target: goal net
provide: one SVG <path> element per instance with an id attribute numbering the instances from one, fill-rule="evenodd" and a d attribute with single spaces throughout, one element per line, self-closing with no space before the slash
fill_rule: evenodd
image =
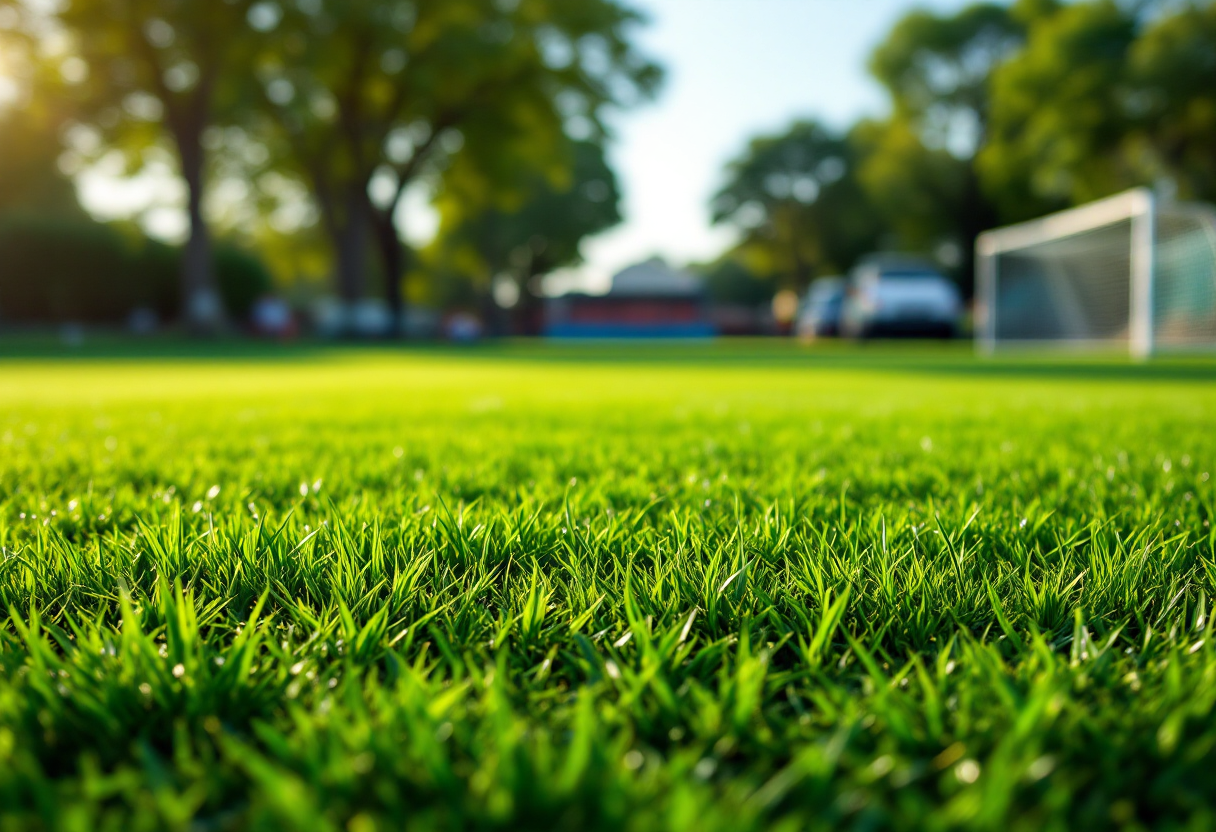
<path id="1" fill-rule="evenodd" d="M 1126 348 L 1139 357 L 1162 351 L 1216 347 L 1216 212 L 1209 206 L 1162 201 L 1143 188 L 1039 220 L 984 233 L 977 242 L 978 341 L 986 351 L 1017 344 L 1048 344 Z"/>

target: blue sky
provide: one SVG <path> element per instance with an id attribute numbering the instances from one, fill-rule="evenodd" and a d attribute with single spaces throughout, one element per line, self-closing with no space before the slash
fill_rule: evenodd
<path id="1" fill-rule="evenodd" d="M 755 134 L 779 130 L 797 116 L 815 116 L 842 128 L 861 115 L 885 112 L 883 93 L 865 72 L 868 54 L 901 15 L 918 6 L 947 10 L 963 7 L 963 0 L 637 0 L 634 5 L 651 15 L 651 24 L 640 33 L 645 49 L 668 68 L 668 81 L 655 103 L 616 118 L 617 141 L 611 154 L 626 194 L 624 225 L 586 244 L 587 267 L 582 271 L 591 284 L 602 284 L 608 274 L 632 262 L 657 253 L 677 262 L 712 258 L 730 243 L 729 232 L 710 227 L 707 204 L 720 182 L 723 167 Z"/>

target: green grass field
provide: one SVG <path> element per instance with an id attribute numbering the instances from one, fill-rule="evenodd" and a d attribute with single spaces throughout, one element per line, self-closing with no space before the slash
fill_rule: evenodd
<path id="1" fill-rule="evenodd" d="M 180 347 L 161 360 L 115 346 L 106 358 L 57 357 L 34 347 L 0 361 L 0 830 L 727 829 L 1210 829 L 1216 826 L 1216 650 L 1208 620 L 1216 585 L 1216 361 L 1196 359 L 1135 366 L 1113 359 L 975 361 L 966 351 L 921 348 L 854 350 L 747 344 L 730 347 L 526 347 L 424 352 Z"/>

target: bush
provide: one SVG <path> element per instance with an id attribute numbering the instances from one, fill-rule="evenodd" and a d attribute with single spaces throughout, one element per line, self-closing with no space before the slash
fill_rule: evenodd
<path id="1" fill-rule="evenodd" d="M 125 322 L 136 309 L 153 310 L 162 321 L 177 317 L 180 307 L 179 275 L 182 255 L 179 249 L 138 235 L 127 235 L 115 227 L 86 220 L 11 215 L 0 221 L 0 321 L 37 325 L 65 323 L 116 324 Z M 237 320 L 247 319 L 256 300 L 271 289 L 271 275 L 257 257 L 237 247 L 221 244 L 215 254 L 217 287 L 228 315 Z"/>
<path id="2" fill-rule="evenodd" d="M 760 306 L 770 303 L 774 294 L 774 288 L 771 282 L 759 278 L 744 265 L 734 260 L 726 259 L 711 265 L 704 271 L 707 290 L 713 303 L 747 306 Z"/>
<path id="3" fill-rule="evenodd" d="M 219 245 L 216 250 L 214 258 L 217 285 L 225 310 L 230 317 L 237 320 L 247 320 L 257 300 L 272 290 L 272 276 L 262 261 L 250 252 L 230 245 Z"/>
<path id="4" fill-rule="evenodd" d="M 111 323 L 124 321 L 135 308 L 151 309 L 163 318 L 173 317 L 179 305 L 177 273 L 178 254 L 172 247 L 146 239 L 131 239 L 113 227 L 88 221 L 9 216 L 0 223 L 0 319 L 25 323 Z"/>

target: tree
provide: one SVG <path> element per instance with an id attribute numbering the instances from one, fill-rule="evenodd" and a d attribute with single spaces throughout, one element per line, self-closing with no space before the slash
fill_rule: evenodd
<path id="1" fill-rule="evenodd" d="M 989 118 L 989 84 L 992 71 L 1017 50 L 1024 37 L 1024 27 L 1016 13 L 997 3 L 978 3 L 946 16 L 923 10 L 913 11 L 897 23 L 869 60 L 870 73 L 888 90 L 897 114 L 911 121 L 928 146 L 947 149 L 962 159 L 971 159 L 984 142 Z"/>
<path id="2" fill-rule="evenodd" d="M 1155 175 L 1171 178 L 1184 198 L 1216 201 L 1216 2 L 1184 7 L 1151 23 L 1132 47 L 1130 55 L 1131 113 L 1143 138 L 1140 144 L 1152 150 Z"/>
<path id="3" fill-rule="evenodd" d="M 440 272 L 458 272 L 485 287 L 495 280 L 508 284 L 519 299 L 515 314 L 523 331 L 535 329 L 533 319 L 539 297 L 536 285 L 538 278 L 582 261 L 581 246 L 585 239 L 620 223 L 620 192 L 615 173 L 608 164 L 602 144 L 591 141 L 570 142 L 565 152 L 571 157 L 569 167 L 555 175 L 532 171 L 518 188 L 499 188 L 488 206 L 479 195 L 461 191 L 462 176 L 448 176 L 448 189 L 437 198 L 442 222 L 430 258 Z"/>
<path id="4" fill-rule="evenodd" d="M 714 223 L 732 223 L 742 233 L 738 253 L 759 274 L 772 276 L 787 286 L 803 288 L 819 273 L 843 271 L 875 246 L 881 231 L 875 209 L 866 198 L 856 178 L 857 157 L 848 137 L 837 135 L 817 122 L 799 121 L 782 134 L 753 139 L 746 152 L 728 165 L 726 184 L 714 198 L 711 206 Z"/>
<path id="5" fill-rule="evenodd" d="M 122 148 L 136 162 L 141 151 L 167 137 L 175 151 L 186 188 L 189 233 L 180 270 L 187 321 L 196 327 L 213 328 L 222 312 L 215 286 L 212 241 L 203 207 L 207 181 L 207 137 L 209 128 L 224 122 L 235 110 L 248 74 L 252 32 L 246 20 L 257 4 L 249 0 L 61 0 L 54 21 L 68 37 L 71 47 L 57 56 L 58 69 L 76 104 L 75 116 L 98 132 L 110 147 Z"/>
<path id="6" fill-rule="evenodd" d="M 866 148 L 862 179 L 906 248 L 926 249 L 951 242 L 960 248 L 962 275 L 971 276 L 974 238 L 997 222 L 997 213 L 982 190 L 974 159 L 987 141 L 990 127 L 990 86 L 992 73 L 1015 53 L 1025 37 L 1025 25 L 1018 11 L 996 3 L 977 3 L 952 14 L 941 15 L 925 10 L 914 11 L 898 22 L 870 59 L 870 70 L 892 97 L 893 115 L 885 122 L 872 122 L 861 127 L 858 133 Z"/>
<path id="7" fill-rule="evenodd" d="M 708 296 L 715 304 L 749 307 L 756 307 L 771 304 L 774 296 L 774 288 L 773 283 L 758 276 L 735 257 L 728 255 L 714 262 L 693 267 L 703 278 Z"/>
<path id="8" fill-rule="evenodd" d="M 0 215 L 17 213 L 76 218 L 83 218 L 72 183 L 58 168 L 60 149 L 59 132 L 65 117 L 63 102 L 50 95 L 40 94 L 40 63 L 37 58 L 38 47 L 29 10 L 9 0 L 0 0 L 0 149 Z"/>
<path id="9" fill-rule="evenodd" d="M 971 170 L 970 164 L 941 147 L 930 147 L 908 119 L 894 118 L 886 121 L 863 121 L 854 128 L 852 136 L 859 160 L 858 177 L 888 233 L 883 243 L 914 251 L 932 251 L 944 243 L 964 244 L 970 226 L 984 226 L 986 218 L 963 219 L 963 208 L 969 201 Z"/>
<path id="10" fill-rule="evenodd" d="M 417 0 L 318 0 L 285 8 L 274 48 L 265 53 L 258 69 L 265 108 L 301 177 L 309 183 L 334 250 L 340 295 L 350 303 L 367 294 L 369 242 L 374 241 L 383 273 L 386 298 L 399 319 L 406 259 L 397 224 L 398 210 L 408 188 L 425 177 L 435 175 L 460 154 L 476 161 L 462 165 L 462 175 L 487 183 L 515 175 L 520 166 L 545 167 L 558 154 L 567 122 L 575 119 L 595 131 L 604 105 L 624 102 L 631 93 L 651 91 L 658 78 L 657 69 L 638 55 L 626 36 L 638 16 L 613 0 Z"/>
<path id="11" fill-rule="evenodd" d="M 1127 140 L 1134 125 L 1125 106 L 1132 100 L 1128 60 L 1138 32 L 1137 10 L 1106 0 L 1064 6 L 1039 15 L 1031 23 L 1025 48 L 994 73 L 990 138 L 979 159 L 979 169 L 987 191 L 997 202 L 1006 221 L 1014 221 L 1099 198 L 1145 181 L 1144 156 L 1131 150 Z"/>
<path id="12" fill-rule="evenodd" d="M 83 212 L 78 203 L 73 185 L 57 168 L 59 150 L 58 137 L 25 113 L 13 110 L 0 113 L 0 147 L 4 148 L 0 156 L 0 215 L 22 213 L 83 218 Z"/>
<path id="13" fill-rule="evenodd" d="M 979 162 L 986 187 L 1001 204 L 1005 219 L 1015 220 L 1099 198 L 1135 186 L 1171 183 L 1185 198 L 1216 199 L 1216 54 L 1211 47 L 1216 34 L 1216 4 L 1122 4 L 1107 0 L 1051 8 L 1033 19 L 1026 48 L 995 75 L 993 91 L 993 135 Z"/>

